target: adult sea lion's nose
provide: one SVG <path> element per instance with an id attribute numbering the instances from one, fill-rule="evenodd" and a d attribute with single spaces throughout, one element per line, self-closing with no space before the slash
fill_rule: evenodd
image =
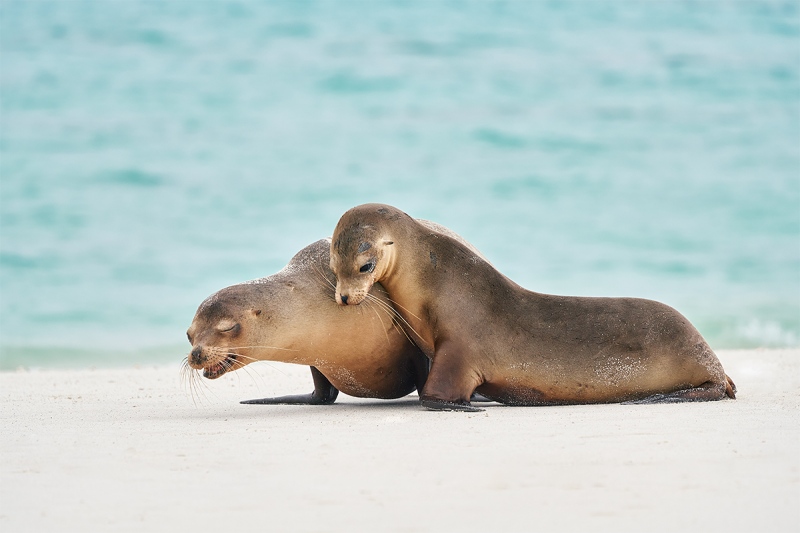
<path id="1" fill-rule="evenodd" d="M 202 346 L 198 345 L 198 346 L 194 347 L 191 352 L 191 357 L 193 362 L 197 363 L 201 362 L 202 358 Z"/>

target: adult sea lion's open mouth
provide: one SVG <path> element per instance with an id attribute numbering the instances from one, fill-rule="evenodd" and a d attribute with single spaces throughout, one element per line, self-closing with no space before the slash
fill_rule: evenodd
<path id="1" fill-rule="evenodd" d="M 237 358 L 236 354 L 230 353 L 227 354 L 225 359 L 211 366 L 204 368 L 203 372 L 203 376 L 208 379 L 215 379 L 221 376 L 233 368 L 236 362 Z"/>

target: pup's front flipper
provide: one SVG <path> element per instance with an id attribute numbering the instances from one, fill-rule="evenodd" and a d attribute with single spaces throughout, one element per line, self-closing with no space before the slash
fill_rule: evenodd
<path id="1" fill-rule="evenodd" d="M 447 401 L 426 397 L 422 397 L 420 400 L 421 405 L 431 410 L 446 411 L 480 412 L 485 410 L 471 405 L 469 402 L 461 401 Z"/>

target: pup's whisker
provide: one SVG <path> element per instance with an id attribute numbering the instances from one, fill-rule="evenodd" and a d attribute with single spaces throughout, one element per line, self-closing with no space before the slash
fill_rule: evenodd
<path id="1" fill-rule="evenodd" d="M 387 344 L 390 344 L 389 335 L 388 337 L 388 332 L 378 310 L 375 308 L 372 300 L 368 298 L 364 302 L 373 312 L 380 322 L 386 338 Z"/>
<path id="2" fill-rule="evenodd" d="M 400 322 L 406 326 L 420 339 L 422 339 L 422 337 L 400 313 L 390 305 L 373 296 L 373 295 L 368 294 L 368 299 L 372 302 L 376 303 L 392 318 L 395 323 Z M 416 345 L 416 343 L 408 334 L 403 327 L 399 327 L 400 330 L 412 344 Z"/>

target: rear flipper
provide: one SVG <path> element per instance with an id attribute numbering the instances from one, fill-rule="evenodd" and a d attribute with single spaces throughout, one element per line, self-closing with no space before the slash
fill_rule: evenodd
<path id="1" fill-rule="evenodd" d="M 337 397 L 339 392 L 321 372 L 314 367 L 310 367 L 314 383 L 315 389 L 312 393 L 299 395 L 292 395 L 270 398 L 266 398 L 242 401 L 241 404 L 266 404 L 270 405 L 283 404 L 306 405 L 329 405 L 334 403 Z"/>
<path id="2" fill-rule="evenodd" d="M 737 388 L 735 384 L 730 377 L 726 375 L 726 389 L 725 393 L 729 398 L 736 399 Z"/>
<path id="3" fill-rule="evenodd" d="M 727 380 L 725 384 L 721 383 L 706 382 L 698 387 L 670 392 L 671 393 L 656 394 L 640 399 L 622 402 L 623 405 L 642 404 L 677 403 L 691 402 L 712 401 L 720 400 L 726 397 L 726 391 L 729 387 Z"/>

